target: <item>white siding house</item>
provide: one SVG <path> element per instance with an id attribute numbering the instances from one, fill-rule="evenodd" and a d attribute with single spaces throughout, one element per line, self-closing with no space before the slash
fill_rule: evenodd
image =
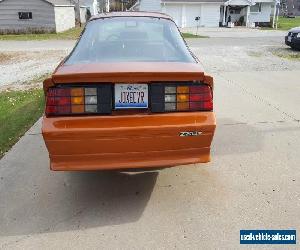
<path id="1" fill-rule="evenodd" d="M 69 0 L 74 4 L 75 8 L 75 19 L 77 24 L 83 24 L 87 22 L 91 16 L 96 15 L 99 13 L 98 8 L 98 4 L 97 0 Z"/>
<path id="2" fill-rule="evenodd" d="M 139 0 L 134 6 L 134 10 L 163 12 L 171 16 L 180 28 L 193 27 L 199 26 L 202 27 L 217 27 L 223 24 L 225 27 L 230 19 L 237 25 L 247 25 L 251 23 L 266 23 L 270 22 L 271 8 L 273 0 L 196 0 Z"/>
<path id="3" fill-rule="evenodd" d="M 218 27 L 220 18 L 220 7 L 224 2 L 221 0 L 194 0 L 186 1 L 180 0 L 182 1 L 176 0 L 163 0 L 161 3 L 162 8 L 161 11 L 173 17 L 176 23 L 180 28 L 201 26 L 204 27 Z"/>
<path id="4" fill-rule="evenodd" d="M 140 11 L 147 11 L 160 12 L 161 10 L 161 1 L 159 0 L 142 0 L 141 2 L 140 0 L 140 5 L 139 7 Z"/>
<path id="5" fill-rule="evenodd" d="M 62 32 L 71 28 L 75 27 L 75 14 L 74 7 L 55 6 L 54 5 L 55 23 L 55 32 Z"/>
<path id="6" fill-rule="evenodd" d="M 74 5 L 70 4 L 70 1 L 66 0 L 0 0 L 0 33 L 25 33 L 48 32 L 61 32 L 69 29 L 75 27 L 75 16 Z"/>
<path id="7" fill-rule="evenodd" d="M 87 7 L 87 10 L 88 8 L 92 16 L 93 15 L 97 15 L 99 13 L 98 8 L 98 4 L 97 0 L 80 0 L 80 5 L 83 6 Z"/>
<path id="8" fill-rule="evenodd" d="M 272 13 L 272 6 L 275 2 L 272 0 L 228 0 L 224 5 L 221 10 L 222 20 L 223 25 L 226 25 L 229 19 L 237 25 L 244 25 L 253 27 L 254 26 L 264 25 L 270 22 L 270 18 Z"/>
<path id="9" fill-rule="evenodd" d="M 250 5 L 250 9 L 249 22 L 251 23 L 255 23 L 259 22 L 263 23 L 270 22 L 270 16 L 272 12 L 272 7 L 273 1 L 271 0 L 270 1 L 266 0 L 256 0 L 255 3 L 256 5 L 260 5 L 260 8 L 255 8 L 253 5 L 252 9 Z"/>

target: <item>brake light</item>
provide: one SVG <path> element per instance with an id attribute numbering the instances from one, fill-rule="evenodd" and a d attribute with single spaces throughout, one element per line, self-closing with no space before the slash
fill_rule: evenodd
<path id="1" fill-rule="evenodd" d="M 153 84 L 151 87 L 151 102 L 152 112 L 164 112 L 187 111 L 209 111 L 213 110 L 213 98 L 212 91 L 209 85 L 199 84 L 173 85 Z M 160 98 L 161 95 L 164 98 Z"/>
<path id="2" fill-rule="evenodd" d="M 82 114 L 105 113 L 111 113 L 111 98 L 112 94 L 110 85 L 104 85 L 99 87 L 59 87 L 49 88 L 46 99 L 46 108 L 45 112 L 47 116 L 56 115 L 63 115 Z"/>

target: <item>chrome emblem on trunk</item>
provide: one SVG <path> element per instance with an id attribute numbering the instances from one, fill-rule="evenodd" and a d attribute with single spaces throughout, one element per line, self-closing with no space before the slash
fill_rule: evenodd
<path id="1" fill-rule="evenodd" d="M 196 131 L 188 131 L 184 132 L 180 132 L 179 135 L 179 136 L 183 137 L 190 136 L 198 136 L 202 134 L 202 132 Z"/>

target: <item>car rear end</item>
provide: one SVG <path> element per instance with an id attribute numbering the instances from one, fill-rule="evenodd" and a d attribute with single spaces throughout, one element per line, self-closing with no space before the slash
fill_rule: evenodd
<path id="1" fill-rule="evenodd" d="M 98 170 L 169 167 L 184 164 L 206 162 L 210 161 L 210 149 L 216 125 L 213 110 L 213 79 L 204 74 L 203 70 L 184 42 L 174 22 L 167 15 L 141 12 L 107 13 L 91 19 L 79 41 L 70 55 L 56 70 L 52 76 L 43 83 L 46 97 L 46 108 L 43 120 L 43 136 L 49 153 L 52 170 Z"/>
<path id="2" fill-rule="evenodd" d="M 62 70 L 54 74 L 52 78 L 45 81 L 44 86 L 46 97 L 46 109 L 43 121 L 43 134 L 46 145 L 49 152 L 52 170 L 93 170 L 168 167 L 185 164 L 210 162 L 210 149 L 216 125 L 213 110 L 213 82 L 211 77 L 204 75 L 199 66 L 184 64 L 173 64 L 173 70 L 159 71 L 160 65 L 151 72 L 136 72 L 135 82 L 132 81 L 131 71 L 109 75 L 100 72 L 92 77 L 90 73 L 82 75 L 82 79 L 88 79 L 88 82 L 82 83 L 79 75 L 71 75 Z M 117 80 L 113 82 L 109 82 L 112 78 Z"/>

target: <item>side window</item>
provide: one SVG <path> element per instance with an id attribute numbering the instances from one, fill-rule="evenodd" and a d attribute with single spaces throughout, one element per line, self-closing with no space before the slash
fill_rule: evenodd
<path id="1" fill-rule="evenodd" d="M 254 5 L 250 6 L 250 12 L 253 13 L 257 13 L 261 12 L 261 3 L 257 3 Z"/>
<path id="2" fill-rule="evenodd" d="M 32 19 L 32 12 L 18 12 L 19 19 L 21 20 L 25 20 Z"/>

